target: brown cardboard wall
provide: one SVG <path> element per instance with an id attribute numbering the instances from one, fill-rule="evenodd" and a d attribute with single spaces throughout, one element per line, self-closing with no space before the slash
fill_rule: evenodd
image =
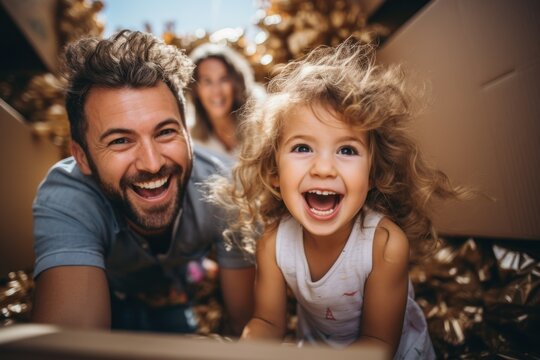
<path id="1" fill-rule="evenodd" d="M 413 130 L 429 160 L 446 172 L 456 184 L 474 186 L 496 199 L 495 203 L 482 198 L 471 201 L 437 204 L 436 224 L 441 232 L 448 235 L 479 236 L 524 239 L 540 239 L 540 124 L 540 22 L 536 19 L 540 11 L 540 2 L 533 0 L 508 1 L 504 0 L 435 0 L 424 8 L 385 43 L 378 53 L 380 63 L 403 63 L 406 70 L 415 74 L 416 79 L 427 80 L 432 90 L 428 107 L 415 123 Z"/>
<path id="2" fill-rule="evenodd" d="M 23 121 L 19 114 L 0 99 L 0 197 L 2 201 L 0 208 L 0 276 L 5 277 L 9 271 L 28 269 L 32 268 L 34 258 L 33 249 L 32 214 L 31 206 L 37 188 L 50 166 L 59 160 L 59 151 L 50 141 L 33 139 L 30 129 Z"/>

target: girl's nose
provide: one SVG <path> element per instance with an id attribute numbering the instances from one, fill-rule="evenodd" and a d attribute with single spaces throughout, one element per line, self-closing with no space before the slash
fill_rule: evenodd
<path id="1" fill-rule="evenodd" d="M 332 154 L 320 154 L 315 157 L 313 164 L 311 168 L 311 175 L 321 177 L 336 177 L 337 173 L 335 165 L 335 160 Z"/>

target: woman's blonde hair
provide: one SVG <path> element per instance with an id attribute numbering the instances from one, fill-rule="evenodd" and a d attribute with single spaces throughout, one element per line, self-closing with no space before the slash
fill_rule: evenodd
<path id="1" fill-rule="evenodd" d="M 237 242 L 250 253 L 254 250 L 255 241 L 262 226 L 276 226 L 281 217 L 288 213 L 278 190 L 272 186 L 271 180 L 277 176 L 276 156 L 284 122 L 295 120 L 287 116 L 298 105 L 321 105 L 339 114 L 342 120 L 353 128 L 367 131 L 371 159 L 370 188 L 365 203 L 369 208 L 383 214 L 400 226 L 411 240 L 431 236 L 438 238 L 430 217 L 429 206 L 433 197 L 446 198 L 467 197 L 467 190 L 452 187 L 448 178 L 444 173 L 428 165 L 407 130 L 409 122 L 413 116 L 413 93 L 405 86 L 404 75 L 400 67 L 385 67 L 374 65 L 374 46 L 359 43 L 351 38 L 336 48 L 321 47 L 314 50 L 302 59 L 291 62 L 284 66 L 268 85 L 268 95 L 264 104 L 248 104 L 243 115 L 242 130 L 244 134 L 238 161 L 232 172 L 232 181 L 223 178 L 214 179 L 210 196 L 211 200 L 234 210 L 234 220 L 227 234 L 229 240 Z M 240 238 L 231 235 L 238 234 Z"/>

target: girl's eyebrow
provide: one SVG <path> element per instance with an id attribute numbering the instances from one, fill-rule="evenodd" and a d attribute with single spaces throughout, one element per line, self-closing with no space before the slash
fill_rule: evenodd
<path id="1" fill-rule="evenodd" d="M 283 144 L 286 144 L 293 141 L 298 140 L 314 140 L 316 137 L 310 135 L 300 134 L 295 134 L 297 135 L 293 135 L 287 138 L 283 141 Z"/>
<path id="2" fill-rule="evenodd" d="M 298 134 L 294 135 L 290 136 L 292 137 L 287 138 L 283 141 L 283 145 L 293 141 L 298 140 L 304 140 L 311 141 L 316 139 L 318 137 L 314 136 L 305 134 Z M 361 143 L 364 146 L 366 146 L 365 141 L 359 137 L 352 136 L 348 135 L 349 136 L 344 136 L 339 138 L 337 142 L 345 142 L 352 141 Z"/>
<path id="3" fill-rule="evenodd" d="M 366 145 L 363 139 L 359 137 L 351 136 L 347 136 L 342 138 L 341 137 L 340 141 L 354 141 L 359 142 L 363 145 L 365 146 Z"/>

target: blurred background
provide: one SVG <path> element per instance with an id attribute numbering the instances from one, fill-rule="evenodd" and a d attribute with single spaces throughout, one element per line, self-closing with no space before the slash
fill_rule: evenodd
<path id="1" fill-rule="evenodd" d="M 429 92 L 428 104 L 412 129 L 428 159 L 445 171 L 455 183 L 478 188 L 488 196 L 464 203 L 437 204 L 435 221 L 443 236 L 436 250 L 424 244 L 415 244 L 411 273 L 419 303 L 425 311 L 437 353 L 442 358 L 540 358 L 537 341 L 540 336 L 540 265 L 540 188 L 538 184 L 540 159 L 540 2 L 535 0 L 407 0 L 210 0 L 188 1 L 160 0 L 0 0 L 0 187 L 2 203 L 0 210 L 0 326 L 27 321 L 31 307 L 33 252 L 31 204 L 37 187 L 51 165 L 69 154 L 69 131 L 59 70 L 61 49 L 68 43 L 84 36 L 108 36 L 122 28 L 151 32 L 165 41 L 189 52 L 197 46 L 207 42 L 225 44 L 241 53 L 253 68 L 256 81 L 264 87 L 278 66 L 299 57 L 318 45 L 336 45 L 351 36 L 376 45 L 378 63 L 403 65 L 415 84 L 427 85 Z M 216 330 L 220 307 L 208 305 L 217 284 L 206 284 L 201 298 L 202 314 L 207 320 L 200 334 L 209 334 Z M 295 326 L 293 313 L 290 322 L 291 337 Z"/>

